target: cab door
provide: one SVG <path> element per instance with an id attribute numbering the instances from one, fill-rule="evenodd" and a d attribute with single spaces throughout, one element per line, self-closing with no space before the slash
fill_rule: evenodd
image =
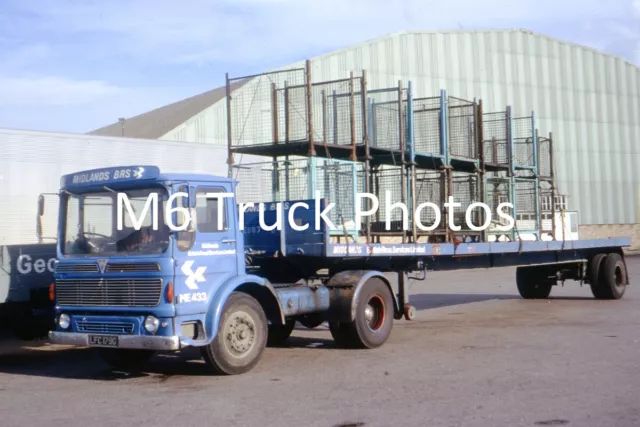
<path id="1" fill-rule="evenodd" d="M 223 193 L 231 193 L 230 183 L 202 183 L 195 185 L 195 232 L 178 232 L 175 255 L 176 286 L 175 295 L 176 311 L 177 315 L 204 313 L 208 311 L 209 301 L 224 282 L 238 274 L 237 251 L 233 198 L 220 198 Z"/>

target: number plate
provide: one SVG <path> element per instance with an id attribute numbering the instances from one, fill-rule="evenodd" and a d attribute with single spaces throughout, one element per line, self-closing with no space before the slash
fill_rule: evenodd
<path id="1" fill-rule="evenodd" d="M 119 343 L 118 336 L 94 335 L 89 335 L 88 340 L 88 345 L 93 346 L 118 347 Z"/>

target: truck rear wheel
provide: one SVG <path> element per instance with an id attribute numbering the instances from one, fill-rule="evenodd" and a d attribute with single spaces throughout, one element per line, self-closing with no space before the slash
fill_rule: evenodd
<path id="1" fill-rule="evenodd" d="M 337 345 L 346 348 L 366 348 L 370 349 L 379 347 L 384 344 L 390 335 L 393 326 L 394 310 L 393 297 L 386 284 L 379 278 L 372 278 L 363 284 L 355 303 L 355 319 L 351 322 L 330 322 L 329 329 Z"/>
<path id="2" fill-rule="evenodd" d="M 152 350 L 124 349 L 108 348 L 99 348 L 98 353 L 103 360 L 113 368 L 127 370 L 136 370 L 140 369 L 151 359 L 155 352 Z"/>
<path id="3" fill-rule="evenodd" d="M 522 298 L 527 299 L 545 299 L 549 297 L 553 284 L 551 280 L 544 275 L 544 270 L 537 267 L 518 267 L 516 271 L 516 279 L 518 291 Z"/>
<path id="4" fill-rule="evenodd" d="M 609 253 L 611 254 L 593 257 L 595 261 L 600 261 L 595 275 L 590 284 L 593 294 L 596 299 L 607 300 L 614 300 L 621 299 L 625 293 L 627 282 L 627 273 L 625 261 L 618 253 Z"/>
<path id="5" fill-rule="evenodd" d="M 224 305 L 221 316 L 216 337 L 210 344 L 201 348 L 201 353 L 205 362 L 216 374 L 235 375 L 247 372 L 255 367 L 259 361 L 266 346 L 268 335 L 267 319 L 263 309 L 256 299 L 249 295 L 241 292 L 233 292 Z"/>

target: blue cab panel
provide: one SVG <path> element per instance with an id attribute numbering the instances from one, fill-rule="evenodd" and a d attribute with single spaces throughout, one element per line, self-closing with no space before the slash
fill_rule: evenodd
<path id="1" fill-rule="evenodd" d="M 329 241 L 329 228 L 323 219 L 317 220 L 316 215 L 326 208 L 326 201 L 320 200 L 317 207 L 315 200 L 299 200 L 297 201 L 287 201 L 280 204 L 272 203 L 265 203 L 263 213 L 260 213 L 260 204 L 246 210 L 243 216 L 244 220 L 243 230 L 245 247 L 248 252 L 267 257 L 271 257 L 277 254 L 281 256 L 293 256 L 297 255 L 318 257 L 325 256 L 326 246 Z M 266 230 L 264 225 L 269 228 L 277 223 L 278 209 L 280 209 L 281 229 Z M 307 228 L 304 230 L 296 230 L 292 226 Z M 293 207 L 292 221 L 289 221 L 290 212 Z M 259 221 L 263 215 L 263 224 Z"/>

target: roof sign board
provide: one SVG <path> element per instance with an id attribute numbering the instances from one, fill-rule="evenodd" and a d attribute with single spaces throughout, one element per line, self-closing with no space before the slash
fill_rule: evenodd
<path id="1" fill-rule="evenodd" d="M 66 175 L 61 178 L 61 186 L 65 188 L 73 187 L 97 185 L 107 185 L 127 181 L 131 181 L 150 180 L 158 178 L 160 174 L 159 168 L 155 166 L 143 165 L 137 166 L 129 166 L 106 168 L 88 170 Z"/>

